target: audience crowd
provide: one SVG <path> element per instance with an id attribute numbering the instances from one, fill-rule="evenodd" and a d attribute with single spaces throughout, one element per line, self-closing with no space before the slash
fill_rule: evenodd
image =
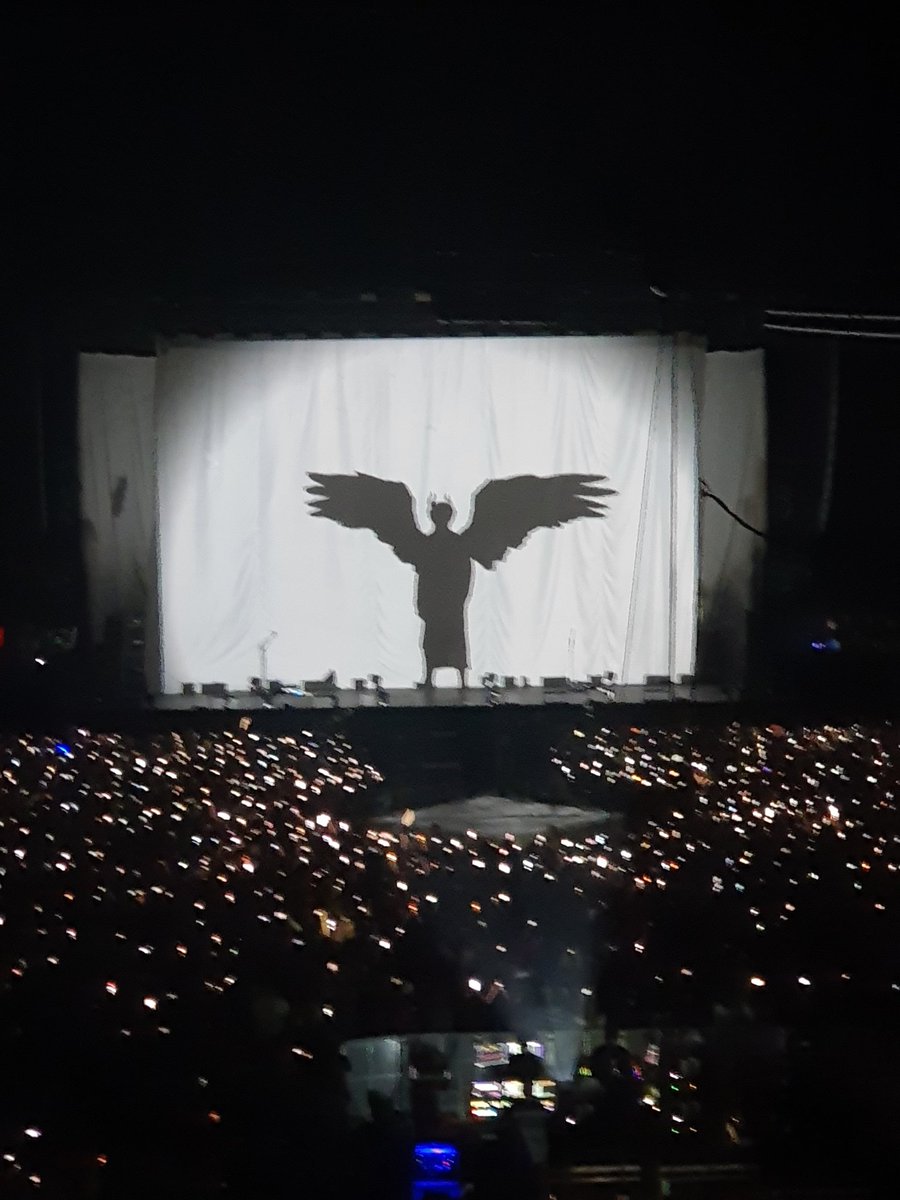
<path id="1" fill-rule="evenodd" d="M 381 774 L 342 733 L 309 730 L 276 737 L 253 729 L 135 736 L 71 730 L 57 738 L 13 733 L 0 736 L 0 1040 L 7 1084 L 0 1099 L 0 1194 L 59 1196 L 281 1196 L 292 1192 L 369 1194 L 361 1171 L 368 1134 L 352 1125 L 342 1042 L 354 1036 L 456 1029 L 522 1031 L 576 1025 L 603 1030 L 610 1044 L 627 1028 L 702 1029 L 725 1046 L 701 1080 L 690 1123 L 638 1084 L 628 1095 L 656 1114 L 672 1138 L 708 1134 L 712 1122 L 738 1144 L 745 1116 L 756 1138 L 766 1134 L 765 1119 L 748 1114 L 802 1109 L 821 1128 L 828 1096 L 812 1097 L 821 1040 L 864 1028 L 877 1046 L 900 1016 L 898 738 L 894 727 L 606 727 L 602 713 L 583 715 L 552 755 L 572 800 L 586 805 L 584 825 L 576 829 L 515 830 L 496 838 L 434 828 L 424 810 L 388 827 L 372 816 Z M 728 1062 L 728 1047 L 760 1045 L 785 1029 L 778 1087 Z"/>

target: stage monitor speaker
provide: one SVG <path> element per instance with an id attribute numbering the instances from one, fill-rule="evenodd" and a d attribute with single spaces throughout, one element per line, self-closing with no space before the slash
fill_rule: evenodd
<path id="1" fill-rule="evenodd" d="M 645 699 L 672 699 L 674 694 L 674 682 L 670 677 L 661 675 L 646 675 L 645 680 Z"/>
<path id="2" fill-rule="evenodd" d="M 183 682 L 181 686 L 181 694 L 184 696 L 195 696 L 197 693 L 196 684 L 192 682 Z"/>
<path id="3" fill-rule="evenodd" d="M 569 680 L 565 677 L 543 677 L 542 684 L 544 691 L 551 692 L 562 692 L 569 691 L 571 687 Z"/>
<path id="4" fill-rule="evenodd" d="M 331 697 L 337 693 L 337 687 L 334 680 L 329 679 L 327 680 L 320 680 L 304 681 L 303 688 L 306 693 L 314 697 Z"/>
<path id="5" fill-rule="evenodd" d="M 508 689 L 516 688 L 516 678 L 513 676 L 503 676 L 503 686 Z"/>
<path id="6" fill-rule="evenodd" d="M 205 683 L 201 685 L 201 692 L 204 696 L 226 700 L 230 697 L 226 684 L 222 682 L 213 682 L 211 683 Z"/>
<path id="7" fill-rule="evenodd" d="M 367 681 L 364 679 L 358 678 L 353 680 L 354 689 L 357 693 L 361 693 L 367 690 Z"/>
<path id="8" fill-rule="evenodd" d="M 688 687 L 694 687 L 696 680 L 694 674 L 681 674 L 678 681 L 681 686 Z"/>

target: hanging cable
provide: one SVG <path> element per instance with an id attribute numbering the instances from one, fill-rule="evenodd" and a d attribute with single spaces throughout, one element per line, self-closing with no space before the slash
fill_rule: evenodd
<path id="1" fill-rule="evenodd" d="M 698 488 L 697 494 L 692 494 L 694 531 L 695 535 L 694 568 L 694 614 L 691 626 L 691 638 L 690 673 L 696 673 L 699 633 L 703 613 L 702 598 L 703 535 L 702 523 L 700 519 L 700 497 Z M 694 346 L 689 346 L 689 355 L 688 360 L 690 375 L 691 409 L 693 424 L 694 463 L 695 479 L 701 480 L 701 462 L 702 458 L 700 405 L 696 371 L 697 357 Z"/>
<path id="2" fill-rule="evenodd" d="M 632 574 L 621 677 L 623 682 L 629 679 L 630 658 L 633 639 L 637 584 L 638 573 L 641 565 L 649 499 L 650 471 L 650 464 L 662 376 L 662 368 L 665 340 L 664 335 L 659 334 L 657 338 L 655 371 L 650 410 L 641 494 L 634 562 Z"/>
<path id="3" fill-rule="evenodd" d="M 720 498 L 711 491 L 705 481 L 700 479 L 700 499 L 710 499 L 742 527 L 764 540 L 768 540 L 768 533 L 752 525 L 737 514 Z"/>
<path id="4" fill-rule="evenodd" d="M 677 523 L 678 513 L 677 456 L 679 391 L 678 362 L 679 336 L 675 334 L 672 343 L 670 373 L 670 449 L 669 461 L 670 481 L 669 548 L 669 609 L 667 674 L 670 680 L 675 680 L 677 625 Z"/>

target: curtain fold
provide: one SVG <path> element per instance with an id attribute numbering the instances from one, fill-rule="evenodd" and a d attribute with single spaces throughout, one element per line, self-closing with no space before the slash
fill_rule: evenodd
<path id="1" fill-rule="evenodd" d="M 83 354 L 79 361 L 79 441 L 83 551 L 87 568 L 91 633 L 96 644 L 103 640 L 107 624 L 137 618 L 144 621 L 151 635 L 156 623 L 156 496 L 154 434 L 155 359 L 148 357 L 95 354 Z"/>
<path id="2" fill-rule="evenodd" d="M 754 528 L 765 531 L 767 523 L 767 434 L 764 359 L 763 350 L 733 352 L 721 351 L 707 354 L 702 393 L 699 398 L 699 474 L 714 495 Z M 748 617 L 754 606 L 765 545 L 764 540 L 748 531 L 709 498 L 702 503 L 700 529 L 700 605 L 698 635 L 698 668 L 703 677 L 739 688 L 745 683 Z"/>

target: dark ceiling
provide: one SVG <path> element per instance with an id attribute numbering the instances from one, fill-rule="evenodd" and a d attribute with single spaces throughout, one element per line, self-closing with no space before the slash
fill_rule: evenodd
<path id="1" fill-rule="evenodd" d="M 252 25 L 230 24 L 219 12 L 211 28 L 160 12 L 142 28 L 89 27 L 43 11 L 5 46 L 12 222 L 7 290 L 44 308 L 106 312 L 111 305 L 237 303 L 271 313 L 303 294 L 429 289 L 440 309 L 538 319 L 549 296 L 592 293 L 596 303 L 617 306 L 656 289 L 719 297 L 731 294 L 769 305 L 809 298 L 847 308 L 887 302 L 897 286 L 897 232 L 886 181 L 893 150 L 890 60 L 879 32 L 822 21 L 764 23 L 756 9 L 723 24 L 685 10 L 626 18 L 609 11 L 585 20 L 574 6 L 544 5 L 492 13 L 473 6 L 337 6 L 301 9 L 290 23 L 262 13 Z"/>

